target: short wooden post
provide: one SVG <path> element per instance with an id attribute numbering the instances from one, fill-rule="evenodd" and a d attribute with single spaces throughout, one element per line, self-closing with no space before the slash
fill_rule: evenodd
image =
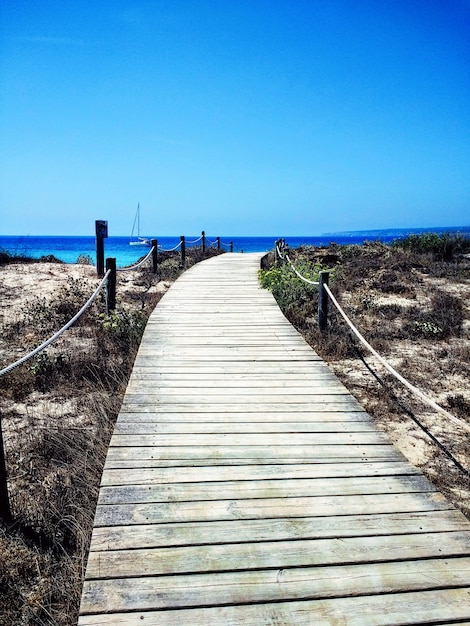
<path id="1" fill-rule="evenodd" d="M 158 268 L 158 241 L 157 239 L 153 239 L 151 240 L 152 252 L 152 269 L 153 273 L 156 273 Z"/>
<path id="2" fill-rule="evenodd" d="M 217 237 L 217 250 L 221 251 L 220 250 L 221 246 L 221 242 L 220 237 Z"/>
<path id="3" fill-rule="evenodd" d="M 329 298 L 324 286 L 329 284 L 329 272 L 325 271 L 321 271 L 319 274 L 318 301 L 318 324 L 319 328 L 322 332 L 326 330 L 328 321 L 328 304 Z"/>
<path id="4" fill-rule="evenodd" d="M 96 220 L 95 223 L 96 247 L 97 267 L 97 273 L 99 277 L 104 277 L 104 238 L 108 237 L 107 221 L 103 220 Z"/>
<path id="5" fill-rule="evenodd" d="M 185 265 L 186 252 L 185 245 L 185 236 L 181 236 L 180 238 L 181 242 L 181 265 L 184 269 Z"/>
<path id="6" fill-rule="evenodd" d="M 110 270 L 110 273 L 108 277 L 107 288 L 107 309 L 106 314 L 115 309 L 116 305 L 116 258 L 106 258 L 106 271 Z"/>
<path id="7" fill-rule="evenodd" d="M 202 231 L 202 251 L 203 255 L 205 254 L 206 246 L 206 244 L 205 231 Z"/>
<path id="8" fill-rule="evenodd" d="M 9 498 L 7 480 L 6 462 L 1 423 L 2 423 L 2 418 L 0 413 L 0 516 L 6 523 L 10 523 L 12 520 L 12 516 Z"/>

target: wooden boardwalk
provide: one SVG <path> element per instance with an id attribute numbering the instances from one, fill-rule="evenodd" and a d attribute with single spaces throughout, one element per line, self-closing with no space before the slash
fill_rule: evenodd
<path id="1" fill-rule="evenodd" d="M 282 315 L 270 293 L 258 288 L 257 276 L 260 254 L 227 254 L 199 264 L 184 274 L 162 299 L 149 320 L 109 449 L 103 476 L 83 591 L 79 625 L 268 626 L 334 624 L 470 624 L 470 524 L 374 427 L 371 419 Z"/>

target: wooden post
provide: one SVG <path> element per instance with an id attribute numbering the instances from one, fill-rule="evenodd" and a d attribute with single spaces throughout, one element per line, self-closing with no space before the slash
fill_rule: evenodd
<path id="1" fill-rule="evenodd" d="M 116 258 L 106 258 L 106 271 L 111 270 L 111 271 L 108 277 L 107 290 L 107 309 L 106 314 L 115 309 L 116 303 Z"/>
<path id="2" fill-rule="evenodd" d="M 152 267 L 153 273 L 157 273 L 158 263 L 158 240 L 156 239 L 152 239 L 151 241 L 151 245 L 153 249 L 152 252 Z"/>
<path id="3" fill-rule="evenodd" d="M 105 272 L 104 271 L 104 238 L 108 237 L 107 221 L 103 220 L 96 220 L 95 223 L 96 247 L 97 267 L 97 273 L 99 277 L 103 277 Z"/>
<path id="4" fill-rule="evenodd" d="M 280 240 L 276 240 L 275 242 L 274 253 L 275 266 L 279 265 L 280 258 L 279 256 L 279 252 L 278 248 L 280 244 Z"/>
<path id="5" fill-rule="evenodd" d="M 232 254 L 233 250 L 233 243 L 231 240 L 230 245 L 230 251 Z"/>
<path id="6" fill-rule="evenodd" d="M 323 285 L 328 285 L 329 281 L 329 272 L 325 271 L 321 271 L 319 274 L 318 301 L 318 324 L 319 328 L 322 332 L 326 330 L 328 321 L 328 295 Z"/>
<path id="7" fill-rule="evenodd" d="M 180 238 L 181 242 L 181 265 L 184 269 L 185 265 L 185 259 L 186 255 L 185 244 L 185 236 L 181 236 Z"/>
<path id="8" fill-rule="evenodd" d="M 10 523 L 12 520 L 12 516 L 9 498 L 7 482 L 7 477 L 6 462 L 1 423 L 2 423 L 2 417 L 0 413 L 0 516 L 6 523 Z"/>
<path id="9" fill-rule="evenodd" d="M 220 252 L 221 244 L 220 237 L 217 237 L 217 250 L 219 250 Z"/>
<path id="10" fill-rule="evenodd" d="M 206 246 L 206 244 L 205 231 L 202 231 L 202 251 L 203 255 L 205 254 Z"/>

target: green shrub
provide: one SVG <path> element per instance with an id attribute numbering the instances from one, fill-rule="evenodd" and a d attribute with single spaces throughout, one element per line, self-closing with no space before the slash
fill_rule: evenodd
<path id="1" fill-rule="evenodd" d="M 312 300 L 312 295 L 317 293 L 317 286 L 307 283 L 299 278 L 287 264 L 280 266 L 274 266 L 269 269 L 259 270 L 259 280 L 262 287 L 271 291 L 282 310 L 284 311 L 293 303 L 301 304 Z M 319 277 L 319 272 L 325 269 L 319 264 L 312 264 L 301 257 L 295 260 L 295 267 L 300 274 L 309 280 L 314 281 L 318 281 Z"/>
<path id="2" fill-rule="evenodd" d="M 453 234 L 449 233 L 439 234 L 431 232 L 425 233 L 413 234 L 403 239 L 395 240 L 392 245 L 415 253 L 429 253 L 433 255 L 438 259 L 447 260 L 451 260 L 458 254 L 466 253 L 470 251 L 470 239 L 460 234 Z"/>
<path id="3" fill-rule="evenodd" d="M 122 344 L 129 346 L 135 346 L 139 344 L 146 325 L 146 317 L 144 313 L 138 310 L 132 311 L 128 311 L 124 309 L 115 309 L 107 315 L 103 314 L 99 315 L 99 319 L 104 332 L 116 339 Z"/>

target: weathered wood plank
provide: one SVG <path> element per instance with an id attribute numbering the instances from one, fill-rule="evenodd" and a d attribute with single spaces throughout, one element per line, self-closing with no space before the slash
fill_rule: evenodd
<path id="1" fill-rule="evenodd" d="M 366 461 L 375 459 L 384 460 L 403 459 L 397 450 L 386 444 L 380 445 L 354 445 L 350 444 L 340 445 L 279 445 L 270 447 L 262 444 L 257 446 L 211 445 L 198 446 L 186 445 L 162 447 L 142 446 L 137 447 L 111 446 L 108 451 L 107 459 L 111 462 L 133 459 L 137 461 L 147 460 L 156 461 L 187 460 L 191 461 L 204 460 L 208 464 L 224 464 L 230 460 L 240 463 L 251 463 L 255 462 L 263 463 L 284 462 L 289 463 L 297 461 L 312 462 L 322 462 L 333 459 L 347 461 L 362 459 Z"/>
<path id="2" fill-rule="evenodd" d="M 311 478 L 320 479 L 361 477 L 422 476 L 418 470 L 405 461 L 398 461 L 391 462 L 377 462 L 317 464 L 309 463 L 302 464 L 231 466 L 213 466 L 157 468 L 141 468 L 134 470 L 104 469 L 101 486 L 132 484 L 146 484 L 159 485 L 171 483 L 182 483 L 220 481 L 228 481 L 232 480 L 245 481 L 273 479 L 288 479 Z"/>
<path id="3" fill-rule="evenodd" d="M 461 624 L 470 622 L 470 610 L 468 602 L 470 586 L 462 588 L 413 592 L 372 595 L 298 601 L 229 605 L 230 606 L 143 612 L 103 614 L 98 616 L 81 616 L 78 626 L 139 626 L 142 622 L 148 626 L 179 626 L 186 624 L 193 626 L 206 626 L 213 624 L 228 626 L 292 625 L 299 626 L 330 626 L 335 623 L 347 626 L 384 626 L 418 624 L 433 624 L 444 623 Z"/>
<path id="4" fill-rule="evenodd" d="M 205 433 L 209 434 L 252 433 L 264 434 L 275 433 L 319 433 L 374 432 L 372 421 L 334 422 L 310 422 L 306 421 L 274 422 L 232 422 L 229 418 L 225 422 L 203 421 L 205 422 L 195 421 L 161 422 L 156 415 L 154 421 L 118 421 L 114 431 L 115 435 L 149 435 L 164 434 L 189 433 L 200 434 Z"/>
<path id="5" fill-rule="evenodd" d="M 402 476 L 361 477 L 321 478 L 301 478 L 250 480 L 238 481 L 232 480 L 208 482 L 172 483 L 157 485 L 149 484 L 101 486 L 99 499 L 99 505 L 116 504 L 162 502 L 226 500 L 257 498 L 309 497 L 333 495 L 350 495 L 430 492 L 436 489 L 423 477 L 418 475 Z"/>
<path id="6" fill-rule="evenodd" d="M 237 542 L 273 541 L 303 538 L 308 539 L 372 536 L 415 533 L 430 533 L 464 531 L 468 530 L 468 523 L 461 513 L 455 510 L 444 510 L 418 511 L 417 512 L 346 515 L 331 517 L 315 517 L 243 519 L 220 521 L 173 523 L 162 524 L 157 527 L 150 525 L 119 526 L 99 527 L 94 529 L 90 551 L 115 550 L 124 550 L 137 547 L 142 548 L 164 547 L 181 545 L 226 544 Z"/>
<path id="7" fill-rule="evenodd" d="M 138 576 L 261 569 L 274 569 L 304 566 L 321 566 L 335 564 L 341 566 L 345 564 L 413 560 L 425 558 L 445 558 L 455 556 L 470 556 L 470 534 L 464 532 L 394 535 L 370 537 L 344 537 L 340 539 L 322 539 L 252 543 L 192 546 L 92 552 L 89 558 L 85 579 L 134 577 Z"/>
<path id="8" fill-rule="evenodd" d="M 268 403 L 258 403 L 253 400 L 237 404 L 233 402 L 229 404 L 225 402 L 213 403 L 208 403 L 198 406 L 190 403 L 176 402 L 169 402 L 164 405 L 157 406 L 153 400 L 147 400 L 142 396 L 138 402 L 130 402 L 127 398 L 124 402 L 123 407 L 124 412 L 168 412 L 209 413 L 213 412 L 218 413 L 253 413 L 268 412 L 275 413 L 298 412 L 302 413 L 311 412 L 315 413 L 322 410 L 326 413 L 343 411 L 348 412 L 357 411 L 364 414 L 364 410 L 354 398 L 346 396 L 325 396 L 317 401 L 307 401 L 303 403 L 279 403 L 275 401 Z"/>
<path id="9" fill-rule="evenodd" d="M 138 611 L 156 609 L 210 606 L 218 606 L 300 599 L 319 599 L 436 589 L 443 586 L 452 587 L 466 586 L 470 573 L 470 558 L 454 559 L 451 572 L 445 559 L 419 560 L 369 564 L 344 565 L 341 569 L 341 577 L 338 577 L 338 568 L 330 566 L 261 570 L 256 572 L 244 571 L 167 576 L 140 578 L 133 581 L 133 589 L 130 595 L 128 579 L 89 580 L 84 583 L 84 613 L 89 609 L 105 613 L 110 610 L 119 611 Z"/>
<path id="10" fill-rule="evenodd" d="M 371 431 L 365 432 L 351 432 L 289 433 L 288 434 L 271 432 L 267 433 L 185 433 L 167 434 L 163 433 L 155 434 L 124 435 L 114 434 L 110 443 L 110 447 L 150 447 L 155 448 L 177 446 L 189 446 L 193 447 L 208 446 L 219 447 L 223 446 L 238 447 L 255 447 L 270 446 L 275 447 L 288 445 L 292 447 L 301 446 L 352 445 L 365 445 L 388 444 L 387 437 L 382 433 Z"/>
<path id="11" fill-rule="evenodd" d="M 330 517 L 338 515 L 367 515 L 383 513 L 413 512 L 451 509 L 445 498 L 440 493 L 430 493 L 378 494 L 367 495 L 316 497 L 290 497 L 269 499 L 227 500 L 192 502 L 139 503 L 114 505 L 98 505 L 95 517 L 95 527 L 106 526 L 117 526 L 139 524 L 155 524 L 179 522 L 221 520 L 297 517 Z"/>
<path id="12" fill-rule="evenodd" d="M 235 412 L 218 412 L 206 407 L 202 410 L 196 410 L 183 412 L 167 411 L 166 408 L 158 407 L 158 410 L 137 412 L 128 411 L 128 405 L 123 405 L 116 425 L 131 423 L 137 425 L 141 423 L 166 423 L 175 424 L 179 422 L 190 423 L 246 423 L 261 424 L 265 422 L 281 424 L 304 422 L 312 424 L 312 428 L 319 428 L 321 433 L 321 424 L 325 425 L 325 431 L 329 428 L 332 433 L 336 428 L 336 424 L 341 423 L 346 420 L 353 430 L 355 423 L 364 423 L 372 427 L 373 422 L 370 416 L 361 408 L 357 410 L 305 411 L 253 411 L 246 409 Z"/>

